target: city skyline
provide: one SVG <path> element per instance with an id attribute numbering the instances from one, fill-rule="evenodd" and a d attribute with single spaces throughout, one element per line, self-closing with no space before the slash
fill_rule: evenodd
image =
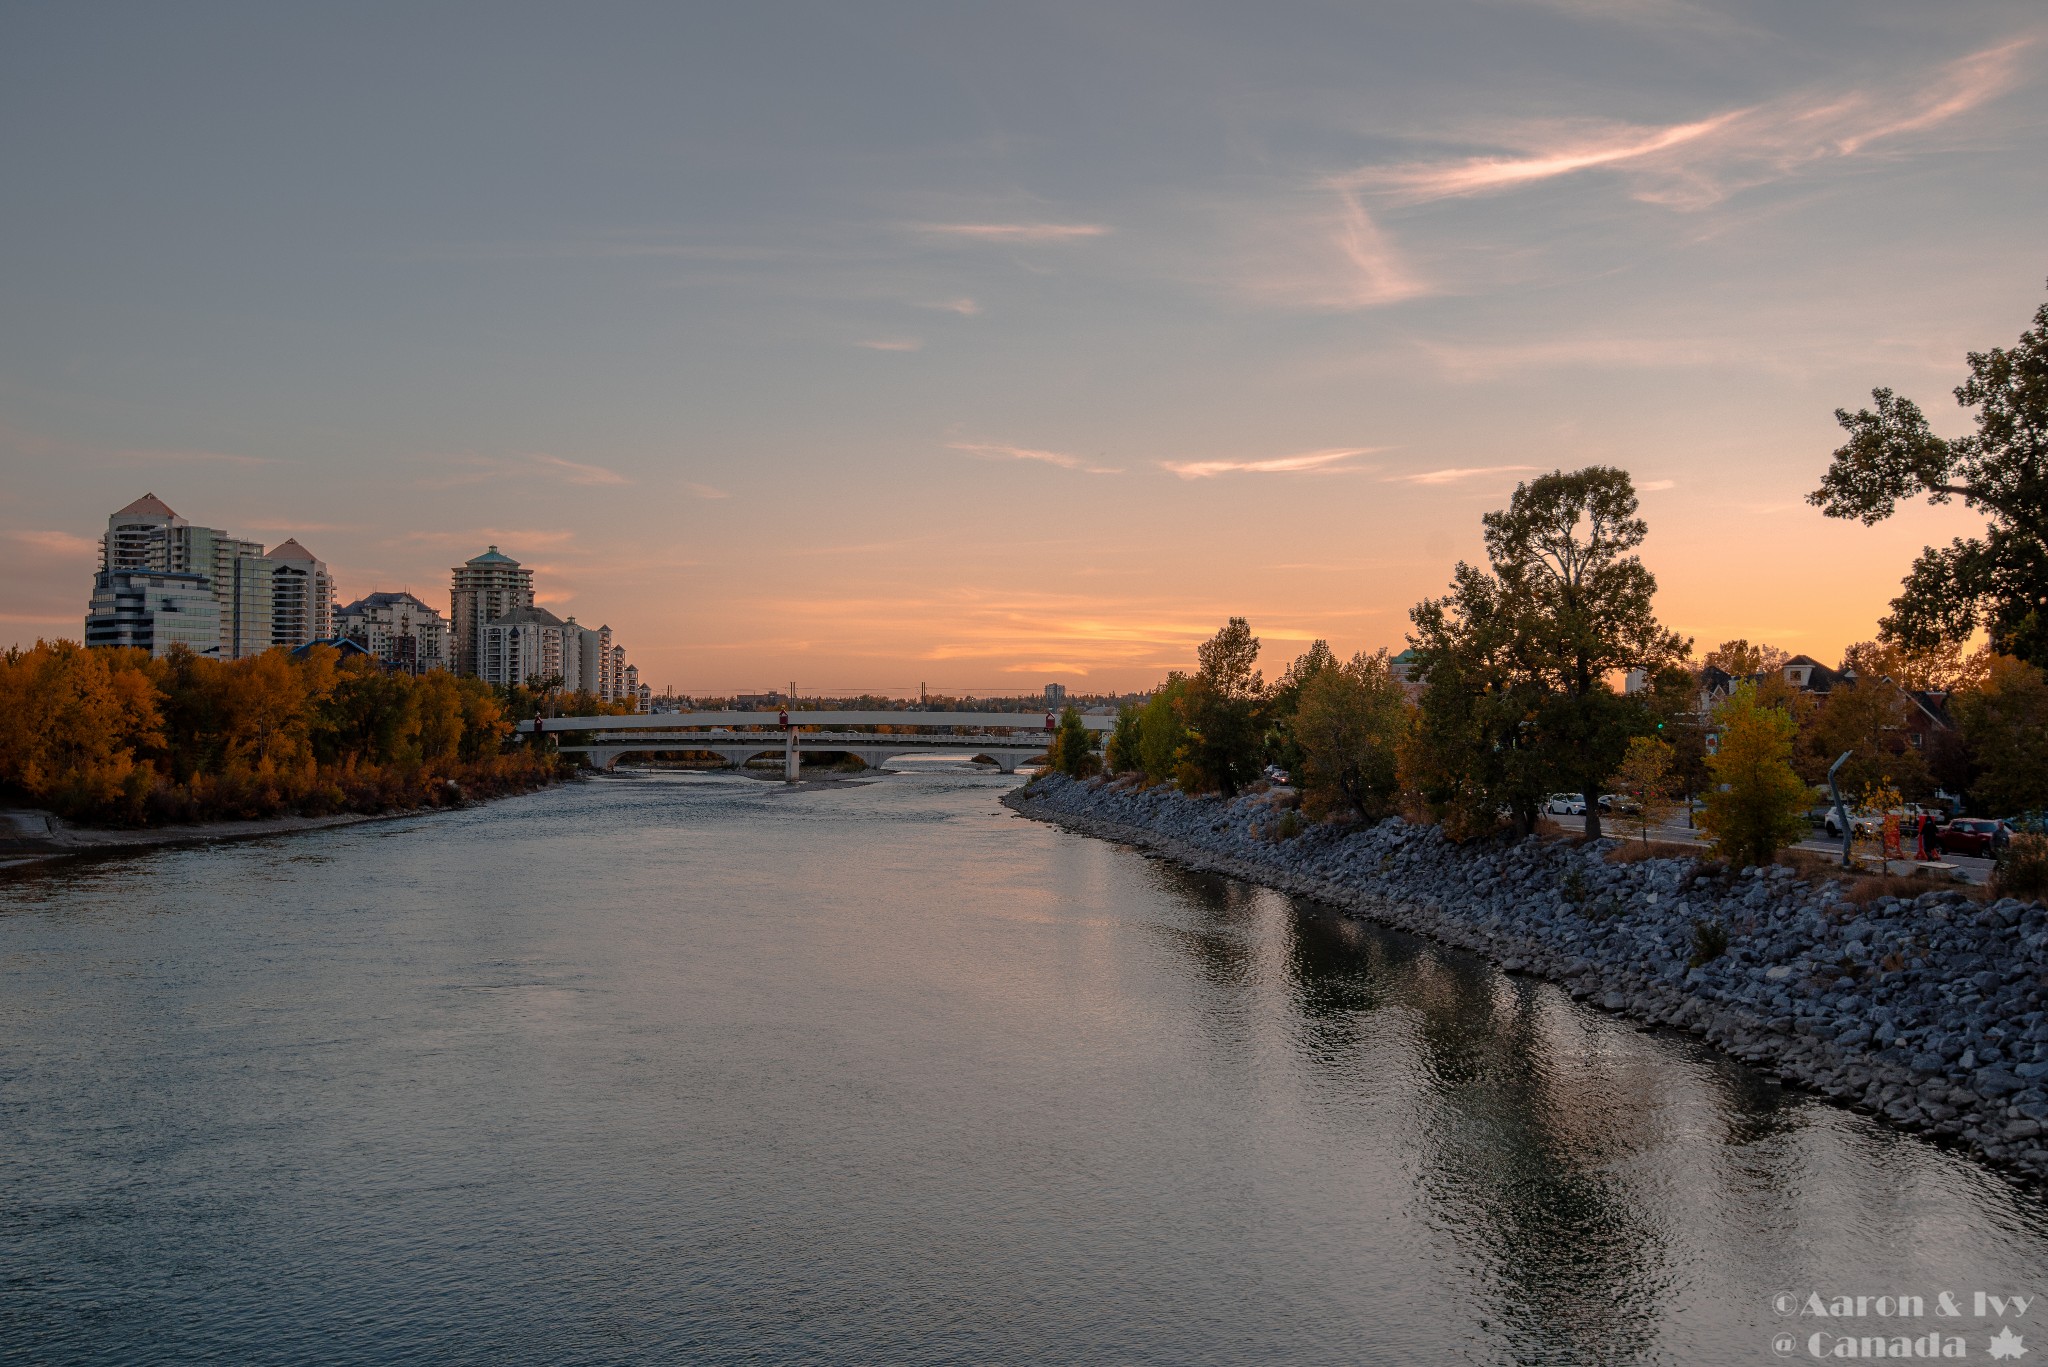
<path id="1" fill-rule="evenodd" d="M 1765 6 L 1654 0 L 1474 0 L 1428 11 L 1037 6 L 1009 13 L 616 14 L 608 24 L 540 10 L 263 14 L 207 5 L 101 23 L 62 9 L 22 13 L 0 64 L 0 170 L 18 190 L 0 296 L 14 324 L 0 340 L 0 642 L 77 635 L 105 514 L 147 489 L 236 533 L 317 545 L 349 597 L 404 589 L 439 607 L 450 566 L 493 542 L 536 572 L 536 604 L 560 616 L 602 611 L 657 691 L 720 695 L 796 681 L 825 693 L 1120 691 L 1152 685 L 1232 614 L 1250 618 L 1269 677 L 1317 636 L 1343 653 L 1403 644 L 1408 608 L 1481 552 L 1479 519 L 1530 474 L 1600 462 L 1630 469 L 1642 494 L 1662 618 L 1702 647 L 1739 635 L 1832 661 L 1875 626 L 1917 552 L 1981 525 L 1966 509 L 1916 507 L 1873 529 L 1827 519 L 1804 502 L 1840 438 L 1830 414 L 1885 384 L 1917 399 L 1945 435 L 1970 426 L 1949 397 L 1969 351 L 2011 345 L 2044 295 L 2048 28 L 2027 4 Z"/>

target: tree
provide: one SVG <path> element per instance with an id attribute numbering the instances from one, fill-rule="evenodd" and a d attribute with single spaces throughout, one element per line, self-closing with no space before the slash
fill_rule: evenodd
<path id="1" fill-rule="evenodd" d="M 1299 749 L 1304 802 L 1312 816 L 1344 809 L 1364 820 L 1376 820 L 1392 812 L 1399 785 L 1397 756 L 1411 726 L 1411 709 L 1402 684 L 1393 674 L 1384 648 L 1373 655 L 1358 654 L 1347 664 L 1316 669 L 1302 682 L 1292 731 Z"/>
<path id="2" fill-rule="evenodd" d="M 137 820 L 156 779 L 153 769 L 137 762 L 137 751 L 158 748 L 163 742 L 159 702 L 143 651 L 114 649 L 88 650 L 70 641 L 39 642 L 26 651 L 11 647 L 0 660 L 0 787 L 71 816 L 107 811 L 126 821 Z"/>
<path id="3" fill-rule="evenodd" d="M 1704 666 L 1717 668 L 1738 679 L 1780 670 L 1790 657 L 1784 650 L 1765 644 L 1752 645 L 1747 639 L 1740 638 L 1725 642 L 1706 654 L 1702 662 Z"/>
<path id="4" fill-rule="evenodd" d="M 1259 711 L 1264 692 L 1264 681 L 1255 667 L 1260 645 L 1244 618 L 1234 617 L 1198 650 L 1198 669 L 1178 699 L 1178 712 L 1188 734 L 1183 746 L 1184 785 L 1195 791 L 1219 791 L 1228 798 L 1258 774 L 1260 738 Z"/>
<path id="5" fill-rule="evenodd" d="M 1176 779 L 1186 741 L 1186 730 L 1181 720 L 1180 700 L 1188 685 L 1187 676 L 1175 670 L 1149 698 L 1140 713 L 1138 742 L 1140 765 L 1148 786 Z"/>
<path id="6" fill-rule="evenodd" d="M 1970 690 L 1981 686 L 1987 674 L 1992 656 L 1988 649 L 1969 650 L 1964 642 L 1939 642 L 1921 647 L 1909 647 L 1893 642 L 1855 642 L 1844 651 L 1844 670 L 1852 670 L 1861 678 L 1888 678 L 1903 690 L 1949 692 Z"/>
<path id="7" fill-rule="evenodd" d="M 2039 668 L 2008 657 L 1993 657 L 1981 689 L 1955 696 L 1950 707 L 1969 749 L 1976 771 L 1968 793 L 1973 810 L 2006 816 L 2048 810 L 2048 678 Z"/>
<path id="8" fill-rule="evenodd" d="M 1301 767 L 1302 754 L 1294 733 L 1293 725 L 1304 686 L 1309 679 L 1321 672 L 1339 667 L 1340 663 L 1324 640 L 1316 639 L 1304 653 L 1293 661 L 1267 695 L 1263 709 L 1266 724 L 1263 746 L 1267 761 L 1291 772 Z"/>
<path id="9" fill-rule="evenodd" d="M 1637 829 L 1644 844 L 1648 844 L 1650 831 L 1664 822 L 1670 814 L 1672 792 L 1675 786 L 1674 754 L 1671 746 L 1655 737 L 1638 736 L 1631 739 L 1627 751 L 1615 777 L 1617 791 L 1631 800 L 1636 808 L 1629 816 L 1628 824 Z"/>
<path id="10" fill-rule="evenodd" d="M 1490 699 L 1473 714 L 1493 749 L 1521 752 L 1522 763 L 1504 765 L 1502 803 L 1514 810 L 1518 828 L 1534 818 L 1534 783 L 1545 781 L 1586 794 L 1588 837 L 1599 838 L 1598 793 L 1642 723 L 1642 709 L 1614 692 L 1609 677 L 1635 668 L 1655 672 L 1686 657 L 1691 644 L 1665 629 L 1653 614 L 1656 580 L 1635 553 L 1648 533 L 1630 477 L 1620 469 L 1594 466 L 1570 473 L 1558 471 L 1518 486 L 1507 509 L 1487 514 L 1483 521 L 1491 575 L 1458 565 L 1450 595 L 1415 608 L 1417 674 L 1433 692 L 1436 672 L 1450 654 L 1469 657 L 1456 672 Z"/>
<path id="11" fill-rule="evenodd" d="M 1141 709 L 1134 704 L 1125 703 L 1119 709 L 1115 724 L 1105 748 L 1106 766 L 1111 773 L 1123 773 L 1142 770 L 1143 764 L 1140 746 L 1141 726 Z"/>
<path id="12" fill-rule="evenodd" d="M 1897 686 L 1883 677 L 1859 677 L 1837 683 L 1801 729 L 1797 758 L 1805 780 L 1820 783 L 1836 758 L 1847 751 L 1852 756 L 1837 779 L 1845 791 L 1857 791 L 1883 780 L 1917 800 L 1931 795 L 1932 782 L 1921 754 L 1905 742 L 1907 712 L 1913 705 Z"/>
<path id="13" fill-rule="evenodd" d="M 1834 414 L 1849 439 L 1836 450 L 1821 485 L 1808 499 L 1828 516 L 1874 524 L 1892 515 L 1899 502 L 1923 494 L 1936 505 L 1957 498 L 1986 517 L 1985 535 L 1923 550 L 1879 627 L 1883 639 L 1916 648 L 1965 641 L 1980 624 L 1988 631 L 1993 649 L 2039 665 L 2048 664 L 2048 305 L 2042 305 L 2015 347 L 1967 355 L 1971 377 L 1953 391 L 1959 405 L 1976 410 L 1976 433 L 1950 441 L 1935 435 L 1917 405 L 1884 387 L 1871 391 L 1875 408 Z"/>
<path id="14" fill-rule="evenodd" d="M 1072 778 L 1085 777 L 1095 771 L 1097 763 L 1094 753 L 1094 737 L 1086 727 L 1078 710 L 1068 705 L 1061 714 L 1048 754 L 1050 767 Z"/>
<path id="15" fill-rule="evenodd" d="M 1796 842 L 1805 831 L 1804 811 L 1812 801 L 1812 791 L 1790 765 L 1798 724 L 1782 709 L 1759 706 L 1755 687 L 1744 683 L 1723 703 L 1716 716 L 1720 738 L 1717 753 L 1708 760 L 1710 783 L 1699 822 L 1730 863 L 1761 866 L 1773 862 L 1779 849 Z"/>

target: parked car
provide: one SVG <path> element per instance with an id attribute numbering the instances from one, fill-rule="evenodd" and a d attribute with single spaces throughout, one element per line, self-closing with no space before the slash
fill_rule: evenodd
<path id="1" fill-rule="evenodd" d="M 1857 808 L 1850 811 L 1850 821 L 1854 831 L 1858 836 L 1874 838 L 1882 835 L 1883 814 L 1870 812 L 1866 809 Z M 1836 809 L 1829 806 L 1821 822 L 1830 837 L 1839 837 L 1842 833 L 1842 824 Z"/>
<path id="2" fill-rule="evenodd" d="M 1640 804 L 1633 798 L 1623 794 L 1604 794 L 1599 799 L 1599 804 L 1603 813 L 1634 814 L 1640 810 Z"/>
<path id="3" fill-rule="evenodd" d="M 1265 777 L 1271 782 L 1277 785 L 1289 785 L 1291 777 L 1288 771 L 1276 765 L 1267 765 L 1263 771 Z"/>
<path id="4" fill-rule="evenodd" d="M 1944 852 L 1992 859 L 2010 838 L 2010 829 L 2004 821 L 1984 818 L 1957 818 L 1940 829 L 1938 836 Z"/>
<path id="5" fill-rule="evenodd" d="M 1554 793 L 1549 798 L 1544 809 L 1549 814 L 1585 816 L 1586 810 L 1583 794 Z"/>

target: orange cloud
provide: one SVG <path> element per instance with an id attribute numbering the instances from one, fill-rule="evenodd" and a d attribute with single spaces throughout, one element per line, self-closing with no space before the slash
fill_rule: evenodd
<path id="1" fill-rule="evenodd" d="M 1272 474 L 1277 473 L 1307 473 L 1326 474 L 1355 472 L 1367 468 L 1339 464 L 1351 458 L 1385 449 L 1380 447 L 1334 448 L 1282 457 L 1241 460 L 1220 459 L 1182 462 L 1162 461 L 1162 467 L 1187 480 L 1207 478 L 1236 473 Z"/>

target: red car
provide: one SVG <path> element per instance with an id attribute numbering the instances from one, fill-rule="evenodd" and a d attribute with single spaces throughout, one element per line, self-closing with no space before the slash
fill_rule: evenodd
<path id="1" fill-rule="evenodd" d="M 1978 818 L 1957 818 L 1939 830 L 1938 839 L 1946 853 L 1992 858 L 2005 846 L 2011 834 L 2004 821 Z"/>

